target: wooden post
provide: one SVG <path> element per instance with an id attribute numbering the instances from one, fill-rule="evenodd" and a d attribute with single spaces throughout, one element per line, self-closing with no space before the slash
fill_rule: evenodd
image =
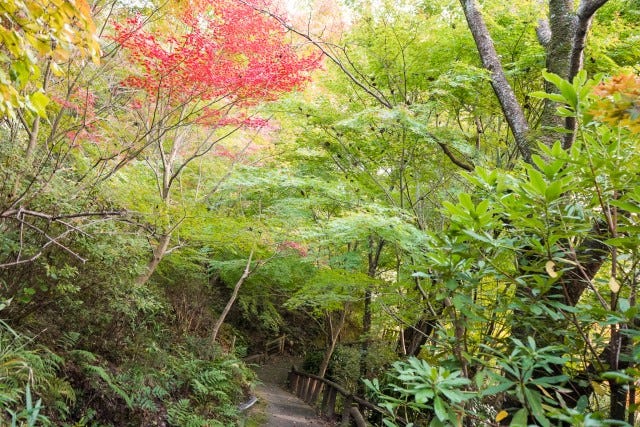
<path id="1" fill-rule="evenodd" d="M 318 400 L 320 392 L 321 392 L 324 386 L 324 383 L 320 381 L 317 381 L 314 391 L 311 397 L 310 403 L 313 404 Z"/>
<path id="2" fill-rule="evenodd" d="M 328 394 L 327 403 L 327 409 L 326 414 L 330 419 L 334 417 L 335 415 L 336 399 L 337 395 L 337 391 L 334 387 L 328 386 L 327 387 L 328 391 L 329 390 Z"/>
<path id="3" fill-rule="evenodd" d="M 353 405 L 350 409 L 350 414 L 353 418 L 357 427 L 366 427 L 367 425 L 365 420 L 358 407 Z"/>
<path id="4" fill-rule="evenodd" d="M 350 423 L 350 420 L 351 408 L 353 400 L 353 395 L 344 396 L 344 398 L 342 416 L 341 423 L 341 427 L 349 427 Z"/>
<path id="5" fill-rule="evenodd" d="M 325 384 L 324 389 L 320 408 L 321 414 L 322 415 L 328 415 L 327 410 L 328 403 L 330 390 L 331 390 L 331 387 Z"/>
<path id="6" fill-rule="evenodd" d="M 297 388 L 295 391 L 295 395 L 299 397 L 300 397 L 301 394 L 303 389 L 304 389 L 306 381 L 306 377 L 302 376 L 300 376 L 297 386 Z"/>
<path id="7" fill-rule="evenodd" d="M 311 398 L 317 385 L 317 380 L 313 378 L 309 378 L 309 385 L 303 398 L 304 402 L 311 403 Z"/>
<path id="8" fill-rule="evenodd" d="M 303 382 L 304 385 L 299 396 L 300 398 L 304 400 L 306 397 L 307 392 L 310 386 L 311 380 L 311 378 L 306 376 Z"/>

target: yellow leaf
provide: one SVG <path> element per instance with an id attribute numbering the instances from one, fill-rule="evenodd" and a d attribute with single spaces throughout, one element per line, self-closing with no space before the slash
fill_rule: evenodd
<path id="1" fill-rule="evenodd" d="M 547 397 L 551 399 L 553 399 L 553 397 L 545 388 L 540 385 L 537 385 L 538 389 Z"/>
<path id="2" fill-rule="evenodd" d="M 593 381 L 591 381 L 591 384 L 595 393 L 600 396 L 604 395 L 606 394 L 606 390 L 604 388 L 600 383 Z"/>
<path id="3" fill-rule="evenodd" d="M 611 277 L 609 281 L 609 288 L 610 288 L 612 292 L 616 293 L 620 290 L 620 286 L 615 277 Z"/>
<path id="4" fill-rule="evenodd" d="M 495 418 L 496 422 L 499 422 L 506 418 L 508 416 L 508 412 L 505 410 L 501 410 L 496 416 Z"/>
<path id="5" fill-rule="evenodd" d="M 549 260 L 545 265 L 545 269 L 548 274 L 551 278 L 555 278 L 559 276 L 558 275 L 556 271 L 554 270 L 555 264 L 552 260 Z"/>

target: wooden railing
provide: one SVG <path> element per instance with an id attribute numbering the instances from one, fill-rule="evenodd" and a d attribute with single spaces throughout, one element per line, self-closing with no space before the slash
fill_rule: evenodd
<path id="1" fill-rule="evenodd" d="M 311 374 L 299 371 L 293 366 L 289 376 L 289 389 L 293 393 L 310 405 L 315 406 L 321 398 L 319 410 L 322 416 L 330 418 L 340 417 L 342 426 L 350 426 L 352 421 L 358 427 L 367 427 L 367 421 L 373 422 L 377 425 L 382 425 L 382 417 L 388 414 L 384 409 L 357 396 L 338 384 L 324 378 Z M 396 424 L 403 426 L 408 423 L 403 419 L 396 417 Z M 341 395 L 341 412 L 337 415 L 337 409 L 339 408 L 338 395 Z"/>
<path id="2" fill-rule="evenodd" d="M 286 341 L 286 335 L 283 335 L 275 339 L 266 343 L 264 352 L 252 355 L 244 358 L 244 362 L 249 363 L 262 363 L 266 361 L 269 357 L 276 354 L 280 355 L 284 354 L 285 347 Z"/>

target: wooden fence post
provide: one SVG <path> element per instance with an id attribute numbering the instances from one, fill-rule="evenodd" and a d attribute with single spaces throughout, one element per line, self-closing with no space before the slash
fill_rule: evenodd
<path id="1" fill-rule="evenodd" d="M 306 377 L 304 381 L 304 386 L 299 396 L 302 400 L 305 400 L 306 396 L 312 380 L 310 377 Z"/>
<path id="2" fill-rule="evenodd" d="M 379 423 L 387 413 L 384 409 L 368 401 L 353 394 L 348 390 L 336 383 L 319 376 L 298 371 L 292 366 L 290 374 L 290 389 L 297 397 L 311 405 L 315 405 L 322 392 L 322 401 L 320 405 L 320 413 L 331 419 L 336 418 L 337 394 L 341 394 L 343 407 L 340 417 L 340 427 L 349 427 L 353 421 L 357 427 L 367 427 L 367 420 Z M 408 422 L 400 417 L 395 417 L 395 422 L 401 426 L 405 426 Z"/>
<path id="3" fill-rule="evenodd" d="M 313 395 L 315 388 L 317 384 L 317 380 L 315 379 L 311 379 L 310 377 L 309 381 L 309 385 L 303 398 L 304 402 L 311 403 L 311 398 Z"/>
<path id="4" fill-rule="evenodd" d="M 327 410 L 326 414 L 329 418 L 333 418 L 335 415 L 336 400 L 337 394 L 337 390 L 333 387 L 328 386 L 327 389 L 328 387 L 329 392 L 327 402 Z"/>
<path id="5" fill-rule="evenodd" d="M 324 387 L 321 404 L 320 409 L 321 414 L 323 415 L 327 415 L 327 409 L 329 397 L 329 395 L 331 387 L 327 385 L 324 386 Z"/>
<path id="6" fill-rule="evenodd" d="M 363 416 L 358 407 L 359 406 L 352 406 L 350 409 L 350 414 L 354 420 L 357 427 L 366 427 L 367 425 L 365 420 Z"/>
<path id="7" fill-rule="evenodd" d="M 311 397 L 311 403 L 314 404 L 318 400 L 320 393 L 322 390 L 324 386 L 324 383 L 320 381 L 317 381 L 317 382 Z"/>
<path id="8" fill-rule="evenodd" d="M 348 427 L 350 423 L 351 406 L 353 401 L 353 395 L 346 395 L 348 396 L 344 396 L 343 403 L 343 407 L 341 423 L 341 427 Z"/>

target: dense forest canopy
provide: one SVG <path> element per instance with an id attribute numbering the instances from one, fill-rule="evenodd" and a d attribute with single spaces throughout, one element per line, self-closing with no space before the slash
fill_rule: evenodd
<path id="1" fill-rule="evenodd" d="M 640 275 L 640 3 L 636 0 L 401 1 L 325 0 L 296 5 L 259 0 L 182 0 L 131 2 L 115 0 L 1 1 L 0 6 L 0 175 L 0 425 L 155 425 L 200 426 L 241 424 L 238 403 L 250 393 L 256 376 L 241 359 L 259 351 L 268 340 L 285 333 L 308 371 L 339 383 L 386 409 L 388 427 L 402 420 L 417 426 L 639 425 L 640 310 L 637 299 Z"/>

